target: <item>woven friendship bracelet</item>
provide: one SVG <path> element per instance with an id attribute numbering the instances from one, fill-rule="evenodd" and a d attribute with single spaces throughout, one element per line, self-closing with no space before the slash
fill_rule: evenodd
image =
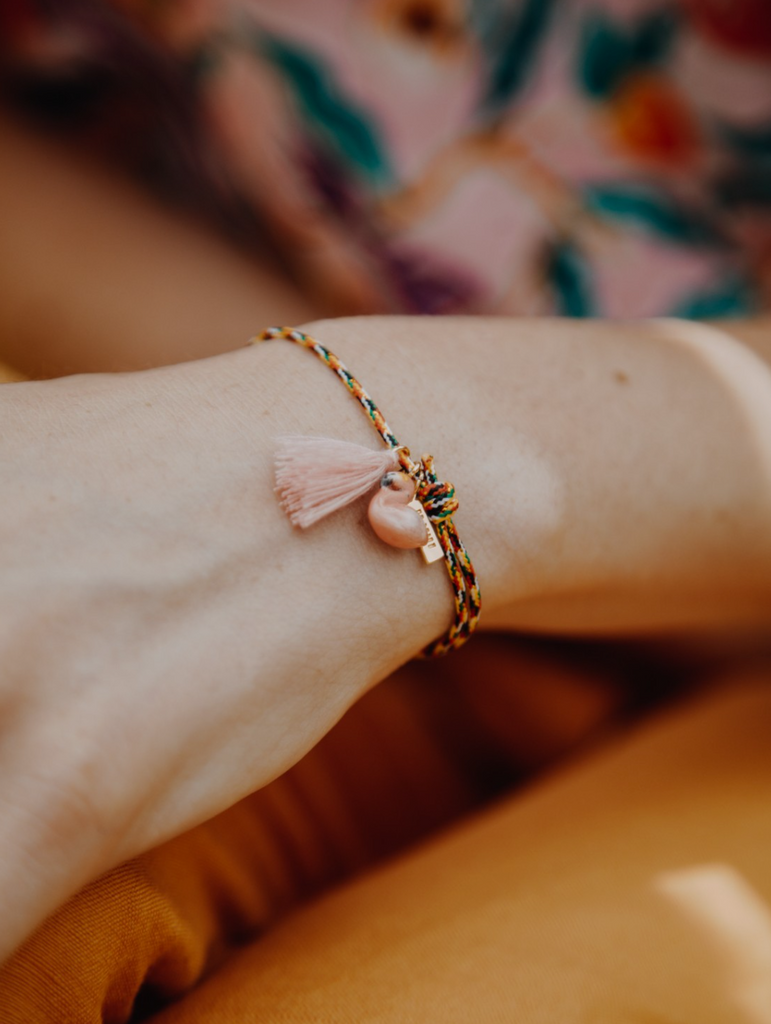
<path id="1" fill-rule="evenodd" d="M 280 438 L 277 459 L 277 490 L 292 523 L 304 528 L 366 493 L 379 483 L 379 489 L 369 504 L 369 519 L 377 535 L 392 546 L 420 549 L 427 564 L 444 557 L 454 594 L 455 620 L 444 636 L 428 645 L 422 652 L 425 657 L 439 656 L 461 646 L 476 628 L 481 608 L 481 593 L 473 565 L 451 518 L 459 505 L 452 485 L 438 479 L 432 456 L 426 454 L 414 463 L 406 446 L 400 444 L 375 403 L 355 377 L 335 355 L 309 335 L 288 327 L 270 327 L 250 340 L 250 344 L 281 338 L 310 350 L 336 374 L 361 405 L 387 448 L 380 454 L 355 444 L 323 438 L 297 437 Z"/>

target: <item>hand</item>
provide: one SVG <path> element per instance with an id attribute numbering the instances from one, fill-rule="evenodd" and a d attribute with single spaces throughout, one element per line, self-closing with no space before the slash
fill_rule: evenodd
<path id="1" fill-rule="evenodd" d="M 0 708 L 0 900 L 4 909 L 0 956 L 7 954 L 54 907 L 93 876 L 213 815 L 272 779 L 300 757 L 364 690 L 444 629 L 450 614 L 449 586 L 440 569 L 426 578 L 412 552 L 395 567 L 392 554 L 359 525 L 362 510 L 348 510 L 304 537 L 292 530 L 273 495 L 272 456 L 274 434 L 294 430 L 344 433 L 347 413 L 353 435 L 371 443 L 366 423 L 308 355 L 277 345 L 139 375 L 82 377 L 0 387 L 0 460 L 4 497 L 0 513 Z M 291 391 L 296 363 L 311 382 L 300 403 Z M 327 410 L 313 395 L 329 382 L 334 399 Z"/>

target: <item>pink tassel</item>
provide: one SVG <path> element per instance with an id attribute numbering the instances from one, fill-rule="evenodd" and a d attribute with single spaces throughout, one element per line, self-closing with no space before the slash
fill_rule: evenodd
<path id="1" fill-rule="evenodd" d="M 305 528 L 361 496 L 376 485 L 386 473 L 399 468 L 398 455 L 394 449 L 374 451 L 355 444 L 323 437 L 290 436 L 279 438 L 276 457 L 276 489 L 293 525 Z"/>

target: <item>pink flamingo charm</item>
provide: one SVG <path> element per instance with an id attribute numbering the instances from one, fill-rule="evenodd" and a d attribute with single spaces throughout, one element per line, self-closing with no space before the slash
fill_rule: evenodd
<path id="1" fill-rule="evenodd" d="M 409 475 L 403 472 L 389 472 L 382 477 L 380 487 L 370 502 L 368 510 L 369 520 L 376 535 L 386 543 L 397 548 L 408 549 L 422 548 L 430 539 L 423 518 L 410 504 L 415 497 L 415 484 Z"/>

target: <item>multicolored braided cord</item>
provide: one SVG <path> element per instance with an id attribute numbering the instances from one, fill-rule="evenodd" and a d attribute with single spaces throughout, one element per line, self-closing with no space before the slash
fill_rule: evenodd
<path id="1" fill-rule="evenodd" d="M 444 635 L 422 650 L 423 657 L 436 657 L 458 648 L 466 641 L 477 626 L 481 608 L 481 592 L 473 565 L 466 549 L 459 537 L 452 518 L 458 507 L 454 486 L 437 478 L 432 456 L 426 455 L 416 463 L 410 459 L 409 449 L 399 443 L 376 404 L 358 381 L 335 355 L 311 336 L 290 327 L 269 327 L 250 341 L 256 343 L 273 339 L 287 340 L 308 349 L 335 372 L 364 409 L 387 448 L 399 449 L 398 460 L 403 469 L 416 480 L 415 497 L 419 500 L 436 533 L 443 552 L 454 595 L 455 620 Z"/>

